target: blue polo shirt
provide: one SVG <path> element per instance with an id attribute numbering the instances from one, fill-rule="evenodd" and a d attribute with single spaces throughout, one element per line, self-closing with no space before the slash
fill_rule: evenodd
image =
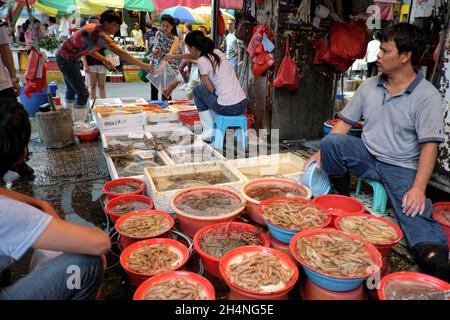
<path id="1" fill-rule="evenodd" d="M 415 80 L 403 91 L 391 97 L 386 85 L 386 79 L 383 75 L 367 79 L 360 87 L 344 110 L 339 114 L 339 118 L 348 123 L 353 125 L 363 117 L 365 121 L 362 136 L 363 141 L 369 152 L 379 161 L 406 168 L 417 169 L 420 155 L 420 143 L 435 142 L 440 143 L 445 141 L 443 133 L 444 122 L 443 115 L 443 103 L 439 91 L 418 72 Z"/>

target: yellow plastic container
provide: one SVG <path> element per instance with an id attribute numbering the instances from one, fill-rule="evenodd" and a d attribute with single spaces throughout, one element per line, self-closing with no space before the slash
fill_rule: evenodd
<path id="1" fill-rule="evenodd" d="M 139 82 L 141 81 L 139 77 L 139 72 L 137 71 L 132 71 L 124 70 L 124 74 L 125 82 Z"/>
<path id="2" fill-rule="evenodd" d="M 62 82 L 64 82 L 64 78 L 62 72 L 60 71 L 47 71 L 47 82 L 49 83 L 53 81 Z"/>

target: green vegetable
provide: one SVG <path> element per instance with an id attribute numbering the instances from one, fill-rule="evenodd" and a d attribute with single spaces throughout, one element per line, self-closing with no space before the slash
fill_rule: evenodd
<path id="1" fill-rule="evenodd" d="M 60 47 L 60 42 L 56 39 L 50 37 L 46 37 L 42 39 L 41 39 L 39 43 L 39 44 L 41 48 L 51 52 L 55 50 Z"/>

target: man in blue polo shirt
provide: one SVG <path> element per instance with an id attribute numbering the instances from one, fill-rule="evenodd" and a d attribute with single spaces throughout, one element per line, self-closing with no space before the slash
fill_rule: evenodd
<path id="1" fill-rule="evenodd" d="M 432 205 L 430 200 L 426 199 L 425 191 L 437 158 L 439 143 L 444 142 L 443 129 L 443 104 L 440 94 L 432 84 L 425 80 L 422 74 L 415 69 L 425 46 L 425 38 L 420 29 L 413 25 L 405 23 L 400 23 L 387 29 L 383 34 L 377 65 L 382 75 L 368 79 L 361 85 L 348 105 L 339 115 L 341 120 L 334 127 L 330 135 L 322 141 L 320 151 L 312 157 L 310 161 L 317 161 L 330 178 L 337 192 L 348 196 L 350 186 L 349 171 L 357 176 L 382 182 L 386 189 L 405 237 L 412 250 L 414 258 L 422 272 L 450 281 L 449 250 L 446 237 L 439 223 L 432 219 Z M 365 121 L 361 139 L 347 135 L 352 126 L 363 117 Z"/>

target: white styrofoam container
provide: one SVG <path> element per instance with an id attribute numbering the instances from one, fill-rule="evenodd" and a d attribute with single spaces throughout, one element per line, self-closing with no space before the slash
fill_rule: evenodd
<path id="1" fill-rule="evenodd" d="M 130 104 L 139 105 L 143 105 L 147 104 L 147 102 L 144 98 L 140 97 L 121 97 L 120 100 L 122 104 Z"/>
<path id="2" fill-rule="evenodd" d="M 305 162 L 303 159 L 291 153 L 284 153 L 280 154 L 274 154 L 242 159 L 228 160 L 226 164 L 235 168 L 246 181 L 255 179 L 246 175 L 246 170 L 257 170 L 258 167 L 261 167 L 260 171 L 254 175 L 262 175 L 259 177 L 268 176 L 279 176 L 296 180 L 301 182 L 304 170 L 303 170 Z M 287 165 L 296 168 L 287 173 L 279 172 L 283 165 Z"/>
<path id="3" fill-rule="evenodd" d="M 101 131 L 105 131 L 120 130 L 124 131 L 135 130 L 133 128 L 141 127 L 143 128 L 146 123 L 146 115 L 143 113 L 139 113 L 135 114 L 123 114 L 113 115 L 106 117 L 102 117 L 102 115 L 98 114 L 94 116 L 94 120 Z"/>
<path id="4" fill-rule="evenodd" d="M 149 123 L 169 122 L 179 122 L 180 118 L 177 112 L 161 113 L 146 111 L 148 124 Z"/>
<path id="5" fill-rule="evenodd" d="M 178 130 L 184 127 L 183 126 L 182 122 L 177 121 L 179 122 L 167 122 L 155 124 L 146 124 L 145 127 L 145 131 L 146 131 L 154 133 L 165 132 L 177 130 Z M 190 129 L 185 128 L 188 130 Z"/>
<path id="6" fill-rule="evenodd" d="M 130 134 L 143 134 L 146 139 L 148 139 L 152 137 L 152 136 L 149 132 L 145 133 L 141 127 L 141 130 L 119 131 L 109 131 L 102 133 L 101 134 L 102 148 L 107 148 L 109 144 L 108 143 L 109 139 L 114 139 L 114 137 L 127 136 Z M 131 144 L 131 139 L 130 142 Z"/>
<path id="7" fill-rule="evenodd" d="M 184 189 L 180 189 L 165 191 L 161 191 L 156 188 L 153 178 L 160 177 L 172 177 L 178 175 L 191 174 L 207 172 L 220 171 L 232 181 L 228 183 L 214 185 L 217 186 L 230 187 L 239 192 L 240 188 L 244 182 L 243 180 L 235 169 L 226 165 L 225 161 L 217 161 L 217 162 L 170 165 L 164 167 L 150 168 L 146 168 L 144 171 L 144 178 L 147 188 L 147 195 L 151 197 L 155 205 L 155 209 L 165 211 L 170 213 L 174 212 L 170 204 L 172 197 L 178 192 Z"/>
<path id="8" fill-rule="evenodd" d="M 226 158 L 212 147 L 201 140 L 192 145 L 171 147 L 167 149 L 165 153 L 173 162 L 177 164 L 190 163 L 199 163 L 219 161 L 226 160 Z"/>
<path id="9" fill-rule="evenodd" d="M 112 107 L 119 108 L 122 104 L 121 100 L 118 98 L 106 98 L 104 99 L 96 99 L 95 101 L 94 108 L 95 106 L 102 107 Z M 92 102 L 91 103 L 92 105 Z"/>
<path id="10" fill-rule="evenodd" d="M 103 152 L 107 165 L 110 176 L 112 180 L 125 177 L 126 176 L 121 176 L 118 172 L 111 157 L 105 153 Z M 172 164 L 166 162 L 166 158 L 158 152 L 155 152 L 155 157 L 158 157 L 163 161 L 164 165 L 157 168 Z M 143 180 L 143 174 L 141 175 L 131 176 L 127 176 L 127 178 L 135 178 Z"/>
<path id="11" fill-rule="evenodd" d="M 174 105 L 170 105 L 165 109 L 177 112 L 182 111 L 188 111 L 197 110 L 197 107 L 194 105 L 182 105 L 172 104 Z"/>

